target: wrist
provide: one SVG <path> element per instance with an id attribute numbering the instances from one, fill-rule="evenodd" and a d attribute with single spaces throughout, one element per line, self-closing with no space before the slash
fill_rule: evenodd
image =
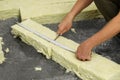
<path id="1" fill-rule="evenodd" d="M 70 11 L 67 15 L 68 18 L 69 16 L 69 19 L 73 21 L 73 20 L 75 17 L 75 15 L 71 12 Z"/>
<path id="2" fill-rule="evenodd" d="M 82 43 L 83 44 L 90 50 L 95 47 L 93 43 L 91 41 L 87 40 Z"/>

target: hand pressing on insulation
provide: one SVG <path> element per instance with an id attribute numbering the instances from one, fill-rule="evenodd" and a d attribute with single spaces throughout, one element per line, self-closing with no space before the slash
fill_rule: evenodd
<path id="1" fill-rule="evenodd" d="M 79 45 L 77 49 L 76 54 L 77 59 L 81 60 L 82 61 L 87 61 L 91 60 L 91 54 L 92 46 L 86 41 L 85 41 Z"/>
<path id="2" fill-rule="evenodd" d="M 77 58 L 80 60 L 84 61 L 92 59 L 91 58 L 91 52 L 92 48 L 93 48 L 98 45 L 107 40 L 115 36 L 119 33 L 120 33 L 120 11 L 117 16 L 116 16 L 110 21 L 99 31 L 95 34 L 83 42 L 81 44 L 78 48 L 76 54 Z"/>

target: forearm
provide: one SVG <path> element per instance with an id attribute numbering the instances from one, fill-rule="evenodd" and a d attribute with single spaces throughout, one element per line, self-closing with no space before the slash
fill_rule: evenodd
<path id="1" fill-rule="evenodd" d="M 69 15 L 70 15 L 73 20 L 75 16 L 85 8 L 93 2 L 93 0 L 77 0 L 77 1 L 69 13 Z"/>
<path id="2" fill-rule="evenodd" d="M 111 20 L 108 24 L 104 26 L 104 28 L 91 37 L 84 42 L 88 42 L 86 43 L 92 47 L 92 48 L 107 40 L 111 38 L 120 32 L 120 13 L 118 13 L 118 15 Z"/>

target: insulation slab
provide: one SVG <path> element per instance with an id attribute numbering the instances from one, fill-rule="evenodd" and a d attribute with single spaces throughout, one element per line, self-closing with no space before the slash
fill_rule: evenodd
<path id="1" fill-rule="evenodd" d="M 75 73 L 76 75 L 84 80 L 120 80 L 120 65 L 99 55 L 95 53 L 92 53 L 92 59 L 91 61 L 83 62 L 77 59 L 76 60 L 75 53 L 70 52 L 63 49 L 58 46 L 55 45 L 45 40 L 40 37 L 39 37 L 32 33 L 17 25 L 13 25 L 15 26 L 12 26 L 12 34 L 21 38 L 21 40 L 29 45 L 31 45 L 39 52 L 43 54 L 49 59 L 51 59 L 50 58 L 58 63 L 62 66 L 66 68 L 69 71 L 71 71 Z M 41 34 L 43 34 L 52 39 L 54 39 L 56 37 L 56 33 L 53 31 L 40 24 L 36 23 L 36 22 L 29 19 L 21 23 L 26 26 L 32 29 Z M 78 47 L 79 44 L 71 40 L 64 37 L 60 36 L 61 37 L 57 39 L 57 43 L 58 42 L 74 50 Z"/>
<path id="2" fill-rule="evenodd" d="M 5 60 L 4 54 L 2 50 L 2 46 L 3 42 L 2 43 L 2 38 L 0 36 L 0 64 L 2 64 Z"/>
<path id="3" fill-rule="evenodd" d="M 55 23 L 57 23 L 61 21 L 65 15 L 69 12 L 76 1 L 77 0 L 1 0 L 0 3 L 0 11 L 8 10 L 13 9 L 19 9 L 20 11 L 22 20 L 24 20 L 30 18 L 31 18 L 36 21 L 42 24 Z M 92 3 L 89 7 L 85 9 L 82 13 L 77 16 L 75 20 L 78 21 L 76 20 L 81 20 L 95 18 L 100 16 L 100 14 L 97 9 L 94 3 Z M 12 13 L 12 11 L 8 13 L 6 14 Z"/>
<path id="4" fill-rule="evenodd" d="M 0 20 L 3 20 L 11 18 L 16 18 L 20 16 L 19 11 L 19 9 L 10 9 L 8 10 L 4 10 L 0 11 Z"/>

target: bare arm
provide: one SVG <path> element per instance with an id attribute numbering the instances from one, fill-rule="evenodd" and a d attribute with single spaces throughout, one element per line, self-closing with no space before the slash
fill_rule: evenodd
<path id="1" fill-rule="evenodd" d="M 85 8 L 90 5 L 93 1 L 94 0 L 77 0 L 77 1 L 69 13 L 71 16 L 73 18 Z"/>
<path id="2" fill-rule="evenodd" d="M 58 26 L 58 28 L 57 33 L 62 35 L 64 33 L 68 31 L 72 26 L 72 22 L 76 15 L 79 13 L 91 3 L 94 1 L 92 0 L 77 0 L 77 1 L 71 10 L 64 18 Z"/>
<path id="3" fill-rule="evenodd" d="M 91 55 L 90 57 L 91 53 L 91 49 L 103 42 L 111 38 L 117 34 L 120 33 L 120 11 L 117 16 L 113 18 L 109 23 L 108 21 L 108 24 L 104 26 L 105 27 L 91 37 L 87 39 L 87 40 L 82 43 L 81 44 L 78 48 L 77 51 L 76 55 L 78 59 L 83 60 L 87 60 L 85 59 L 90 60 Z"/>
<path id="4" fill-rule="evenodd" d="M 120 32 L 120 11 L 117 16 L 112 19 L 107 25 L 105 25 L 103 29 L 98 32 L 86 41 L 91 42 L 92 47 L 96 47 L 95 46 L 100 44 L 101 43 L 111 38 Z"/>

